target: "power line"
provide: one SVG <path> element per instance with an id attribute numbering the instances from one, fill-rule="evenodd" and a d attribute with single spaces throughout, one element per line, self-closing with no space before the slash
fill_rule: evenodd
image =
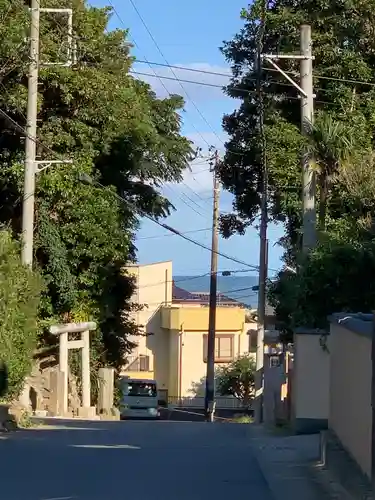
<path id="1" fill-rule="evenodd" d="M 257 296 L 257 292 L 253 291 L 253 287 L 246 287 L 244 288 L 235 289 L 231 289 L 221 292 L 217 291 L 218 306 L 220 306 L 220 300 L 224 300 L 226 298 L 230 299 L 231 302 L 237 302 L 242 299 L 249 298 Z M 192 292 L 182 289 L 193 296 L 198 295 L 208 295 L 209 292 L 205 291 L 199 292 L 200 291 Z M 250 293 L 236 297 L 231 297 L 227 294 L 237 293 L 249 290 Z M 145 302 L 145 305 L 149 306 L 152 305 L 160 305 L 165 304 L 165 301 L 159 301 L 161 300 L 153 302 Z M 153 286 L 162 285 L 168 283 L 173 283 L 175 280 L 170 280 L 166 281 L 162 281 L 149 286 Z M 172 297 L 172 300 L 167 303 L 179 302 L 180 300 Z M 192 277 L 194 279 L 203 277 L 207 277 L 210 273 L 206 273 L 208 274 L 202 276 Z M 143 286 L 136 289 L 143 289 L 148 287 L 148 285 Z M 192 301 L 199 303 L 199 298 L 193 299 Z M 181 299 L 182 303 L 183 301 L 189 302 L 189 299 Z M 239 302 L 238 305 L 242 305 Z M 208 301 L 207 304 L 208 307 Z"/>
<path id="2" fill-rule="evenodd" d="M 136 239 L 138 240 L 142 240 L 155 239 L 167 237 L 172 237 L 176 234 L 166 233 L 165 234 L 152 236 L 140 237 Z M 210 228 L 201 228 L 203 229 L 199 229 L 188 231 L 184 231 L 183 234 L 190 234 L 194 233 L 210 231 L 212 229 Z"/>
<path id="3" fill-rule="evenodd" d="M 171 95 L 163 81 L 157 74 L 153 68 L 150 62 L 147 62 L 147 58 L 143 55 L 145 61 L 153 72 L 156 78 L 158 78 L 161 84 L 169 96 Z M 128 29 L 125 24 L 123 20 L 112 1 L 113 0 L 108 0 L 109 4 L 110 4 L 113 11 L 120 22 L 123 25 L 128 33 Z M 192 125 L 197 134 L 201 137 L 202 141 L 209 147 L 210 145 L 199 130 L 198 129 L 192 121 L 191 123 Z M 140 48 L 133 36 L 129 34 L 129 37 L 137 48 L 140 50 Z M 134 4 L 134 8 L 137 10 L 135 6 Z"/>
<path id="4" fill-rule="evenodd" d="M 187 201 L 180 197 L 182 202 L 189 208 L 199 215 L 204 218 L 206 218 L 206 216 L 205 216 L 199 212 L 187 202 Z M 2 86 L 5 91 L 8 96 L 10 92 L 0 80 L 0 85 Z M 24 119 L 26 123 L 26 117 L 22 110 L 18 109 L 17 110 Z M 2 72 L 4 70 L 7 65 L 9 60 L 11 60 L 12 56 L 12 54 L 5 63 L 2 68 Z M 24 129 L 18 124 L 17 126 L 14 124 L 17 122 L 13 122 L 13 124 L 21 131 L 26 133 Z M 194 203 L 200 210 L 201 208 L 197 203 L 192 200 L 186 195 L 186 197 Z M 200 197 L 192 188 L 189 188 L 199 199 Z M 62 27 L 58 22 L 57 24 L 60 30 L 60 32 L 62 31 Z M 9 115 L 7 119 L 9 119 L 10 121 L 10 119 Z M 41 144 L 40 140 L 38 143 Z"/>
<path id="5" fill-rule="evenodd" d="M 175 77 L 170 77 L 163 75 L 155 75 L 158 79 L 162 79 L 172 81 L 183 82 L 189 84 L 193 84 L 205 86 L 213 88 L 216 88 L 223 89 L 222 85 L 206 82 L 200 82 L 192 80 L 183 79 Z M 142 76 L 154 77 L 154 75 L 149 73 L 142 72 L 133 70 L 130 70 L 129 73 L 132 74 Z M 245 89 L 241 90 L 242 89 L 236 89 L 244 92 L 250 94 L 256 94 L 256 91 L 254 90 Z"/>
<path id="6" fill-rule="evenodd" d="M 216 76 L 230 77 L 233 76 L 229 73 L 224 73 L 207 70 L 186 67 L 184 66 L 167 64 L 151 61 L 148 62 L 143 60 L 135 59 L 135 62 L 138 63 L 147 64 L 151 64 L 152 66 L 156 66 L 168 68 L 174 68 L 172 69 L 187 71 L 200 74 L 204 74 Z"/>
<path id="7" fill-rule="evenodd" d="M 184 196 L 200 209 L 204 211 L 207 208 L 203 207 L 193 199 L 185 193 L 181 193 L 181 196 Z M 207 203 L 209 202 L 200 197 L 188 184 L 184 183 L 182 184 L 187 188 L 188 188 L 201 199 L 202 202 Z"/>
<path id="8" fill-rule="evenodd" d="M 171 94 L 162 80 L 153 68 L 150 62 L 149 63 L 147 59 L 144 55 L 144 61 L 150 68 L 156 78 L 158 78 L 166 92 L 170 96 Z M 136 7 L 132 1 L 132 4 L 137 14 L 140 18 L 145 27 L 149 33 L 154 42 L 158 48 L 159 52 L 162 53 L 156 42 L 139 12 Z M 209 149 L 210 145 L 203 135 L 198 129 L 192 121 L 191 123 L 194 129 L 198 135 L 207 146 Z M 183 203 L 196 213 L 205 219 L 205 216 L 200 213 L 195 209 L 185 200 L 180 195 L 179 197 Z M 111 6 L 122 25 L 126 28 L 124 23 L 121 17 L 113 3 L 112 0 L 109 0 Z M 137 43 L 134 38 L 130 34 L 130 37 L 137 48 L 140 49 L 139 45 Z M 192 190 L 199 199 L 201 197 L 193 190 Z M 172 187 L 169 188 L 173 191 Z"/>
<path id="9" fill-rule="evenodd" d="M 171 94 L 167 88 L 163 81 L 155 71 L 150 63 L 144 55 L 144 63 L 148 64 L 153 74 L 147 74 L 156 78 L 160 80 L 160 82 L 167 94 L 167 95 L 171 96 Z M 120 22 L 124 27 L 127 32 L 129 31 L 125 24 L 123 20 L 112 1 L 113 0 L 108 0 L 109 4 L 110 4 L 113 11 Z M 190 122 L 195 131 L 201 138 L 203 142 L 205 142 L 208 147 L 210 147 L 210 145 L 195 125 L 194 122 Z M 128 36 L 134 45 L 140 50 L 140 48 L 133 36 L 128 32 Z M 58 21 L 56 21 L 56 25 L 57 24 L 61 32 L 64 32 L 63 29 Z M 99 66 L 99 62 L 95 56 L 92 53 L 91 55 L 95 60 Z M 80 37 L 76 35 L 77 39 L 80 39 Z"/>
<path id="10" fill-rule="evenodd" d="M 241 300 L 256 297 L 257 294 L 254 292 L 248 294 L 233 298 L 226 296 L 226 293 L 233 293 L 230 291 L 226 292 L 218 292 L 217 299 L 218 302 L 217 307 L 223 307 L 223 303 L 225 304 L 224 307 L 228 307 L 227 303 L 230 304 L 229 307 L 239 307 L 248 308 L 249 306 L 243 302 L 240 302 Z M 201 302 L 197 299 L 187 300 L 182 299 L 181 300 L 172 298 L 172 300 L 166 302 L 166 301 L 145 302 L 141 305 L 150 306 L 156 306 L 171 305 L 174 303 L 178 303 L 180 302 L 188 304 L 190 303 L 199 305 L 208 308 L 208 302 Z M 225 298 L 229 298 L 229 302 L 224 302 Z M 207 293 L 205 292 L 195 292 L 198 293 Z"/>
<path id="11" fill-rule="evenodd" d="M 205 245 L 193 239 L 169 225 L 160 222 L 144 212 L 138 207 L 116 193 L 111 191 L 113 195 L 123 202 L 130 206 L 134 207 L 136 211 L 140 212 L 142 216 L 148 219 L 172 233 L 202 248 L 211 252 L 211 249 Z M 236 258 L 221 252 L 215 252 L 220 256 L 227 259 L 245 266 L 252 269 L 258 270 L 259 266 L 251 265 Z M 20 131 L 27 135 L 27 131 L 12 118 L 4 111 L 0 107 L 0 115 L 1 115 L 8 120 Z M 46 146 L 39 140 L 35 138 L 30 137 L 34 142 L 41 145 L 46 148 L 49 152 L 59 159 L 60 158 L 53 150 Z M 91 182 L 96 184 L 105 190 L 106 187 L 99 182 L 92 179 Z"/>
<path id="12" fill-rule="evenodd" d="M 184 204 L 193 211 L 199 215 L 204 218 L 206 218 L 204 215 L 199 212 L 180 196 L 179 197 Z M 56 23 L 59 29 L 60 33 L 61 33 L 65 34 L 63 30 L 63 28 L 59 22 L 57 21 Z M 192 188 L 188 188 L 199 198 L 201 198 Z M 191 200 L 199 209 L 203 208 L 196 203 L 192 200 Z M 99 67 L 99 63 L 96 57 L 95 58 L 96 62 Z M 158 75 L 154 72 L 155 76 L 158 77 Z M 171 191 L 173 191 L 174 192 L 172 187 L 170 187 Z M 190 199 L 187 195 L 185 196 L 189 199 Z M 135 40 L 132 41 L 136 44 Z M 166 91 L 168 92 L 168 91 L 165 86 Z M 203 135 L 202 137 L 201 135 L 202 139 L 204 139 Z M 199 133 L 197 129 L 195 130 Z M 27 119 L 24 116 L 25 120 Z M 151 65 L 150 68 L 152 69 Z M 184 182 L 181 183 L 185 184 Z M 79 38 L 79 36 L 76 37 Z"/>
<path id="13" fill-rule="evenodd" d="M 179 193 L 174 190 L 170 185 L 166 184 L 165 187 L 166 189 L 170 189 L 173 194 L 177 196 L 182 203 L 198 215 L 206 220 L 207 216 L 202 213 L 199 210 L 203 210 L 204 210 L 202 206 L 201 206 L 197 203 L 191 198 L 184 193 L 183 192 L 179 194 Z M 198 209 L 194 208 L 187 200 L 190 200 Z M 187 186 L 184 182 L 183 185 Z M 183 198 L 184 195 L 187 199 Z"/>
<path id="14" fill-rule="evenodd" d="M 155 219 L 133 203 L 127 200 L 119 195 L 115 192 L 111 191 L 112 194 L 122 202 L 132 208 L 141 215 L 149 220 L 162 227 L 170 232 L 175 234 L 197 246 L 206 250 L 212 252 L 211 248 L 197 241 L 183 233 L 165 223 L 162 223 Z M 219 251 L 216 252 L 217 255 L 237 263 L 248 268 L 258 270 L 259 266 L 252 265 L 245 262 L 235 257 L 231 256 Z M 88 184 L 93 184 L 105 189 L 106 187 L 96 180 L 85 174 L 82 174 L 81 181 Z"/>
<path id="15" fill-rule="evenodd" d="M 164 54 L 152 33 L 135 4 L 134 0 L 129 0 L 142 23 L 144 27 L 148 33 L 155 46 L 167 65 L 169 66 L 172 73 L 175 78 L 179 83 L 188 100 L 189 100 L 203 120 L 212 131 L 218 140 L 224 145 L 225 145 L 221 138 L 219 137 L 214 129 L 205 117 L 195 102 L 191 97 L 184 87 L 166 58 Z"/>
<path id="16" fill-rule="evenodd" d="M 184 283 L 188 281 L 193 281 L 197 279 L 204 278 L 210 276 L 211 272 L 207 272 L 202 274 L 193 276 L 183 277 L 179 279 L 164 280 L 144 285 L 136 288 L 138 289 L 142 289 L 161 285 L 165 283 Z M 245 269 L 240 269 L 236 270 L 232 270 L 228 271 L 226 270 L 217 272 L 218 276 L 220 274 L 225 275 L 225 273 L 236 274 L 238 273 L 253 272 L 253 270 Z M 245 288 L 246 291 L 249 288 Z M 237 291 L 243 291 L 243 289 Z M 226 291 L 222 293 L 227 293 Z"/>
<path id="17" fill-rule="evenodd" d="M 27 136 L 34 142 L 42 147 L 49 152 L 57 159 L 62 161 L 62 160 L 58 154 L 38 139 L 30 136 L 24 127 L 23 127 L 18 123 L 7 113 L 0 108 L 0 115 L 1 115 L 14 126 L 17 130 L 21 132 Z"/>
<path id="18" fill-rule="evenodd" d="M 231 78 L 233 76 L 231 74 L 212 71 L 194 68 L 190 68 L 185 66 L 164 64 L 159 62 L 149 61 L 147 62 L 143 60 L 135 59 L 135 62 L 140 63 L 146 63 L 150 65 L 171 68 L 190 72 Z M 373 86 L 375 87 L 375 82 L 369 82 L 361 80 L 341 78 L 337 77 L 330 77 L 318 74 L 314 74 L 315 79 L 336 81 L 338 82 L 358 84 Z M 272 81 L 268 83 L 273 83 L 285 86 L 293 87 L 293 85 L 277 81 L 273 82 Z M 270 72 L 274 72 L 279 73 L 276 69 L 267 67 L 263 67 L 262 69 Z M 293 75 L 298 77 L 298 72 L 294 71 L 285 71 L 285 73 Z M 249 81 L 256 81 L 256 78 L 245 78 Z M 326 89 L 316 89 L 323 91 Z"/>
<path id="19" fill-rule="evenodd" d="M 164 64 L 153 61 L 149 63 L 152 65 L 164 67 L 169 68 L 173 68 L 178 70 L 202 74 L 232 78 L 232 75 L 228 73 L 227 74 L 223 73 L 205 70 L 201 70 L 194 68 L 185 67 L 181 66 Z M 277 81 L 267 81 L 267 83 L 272 84 L 289 87 L 294 87 L 291 84 Z M 256 78 L 252 78 L 246 77 L 246 80 L 256 82 L 257 80 Z M 145 61 L 135 59 L 135 62 L 141 63 L 145 63 Z M 188 80 L 183 80 L 189 83 L 201 83 L 199 82 L 191 82 Z M 178 79 L 182 81 L 179 77 Z M 163 76 L 157 75 L 161 77 Z M 255 90 L 252 92 L 256 92 Z M 209 83 L 206 84 L 209 85 Z M 223 88 L 223 86 L 220 87 Z M 152 76 L 154 75 L 149 75 Z"/>
<path id="20" fill-rule="evenodd" d="M 313 78 L 323 80 L 327 80 L 339 82 L 356 84 L 363 85 L 367 85 L 375 87 L 375 82 L 370 82 L 359 80 L 334 77 L 330 77 L 317 74 L 314 74 Z M 294 76 L 298 76 L 298 73 L 295 71 L 285 71 L 285 73 L 290 74 Z M 267 71 L 274 72 L 278 72 L 277 70 L 272 68 L 264 67 L 263 69 Z M 322 89 L 317 89 L 320 90 L 324 90 Z"/>
<path id="21" fill-rule="evenodd" d="M 131 70 L 130 69 L 129 73 L 135 75 L 151 77 L 155 77 L 159 79 L 181 82 L 214 88 L 218 88 L 224 90 L 222 85 L 205 82 L 200 82 L 192 80 L 181 79 L 177 79 L 173 77 L 164 76 L 158 75 L 155 76 L 149 73 L 145 73 L 137 71 Z M 257 90 L 242 89 L 238 87 L 234 87 L 236 92 L 242 92 L 249 95 L 257 95 Z M 296 96 L 283 96 L 283 99 L 300 100 L 300 98 Z M 331 105 L 335 104 L 328 101 L 314 101 L 320 104 Z M 291 85 L 277 82 L 272 82 L 278 85 L 286 86 L 287 87 L 291 87 Z M 243 156 L 243 153 L 227 150 L 228 152 L 242 156 Z M 266 95 L 275 95 L 273 93 Z"/>

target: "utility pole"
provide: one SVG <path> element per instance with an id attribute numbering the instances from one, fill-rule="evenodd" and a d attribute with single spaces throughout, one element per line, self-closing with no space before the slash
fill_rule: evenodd
<path id="1" fill-rule="evenodd" d="M 267 187 L 263 189 L 262 200 L 260 234 L 260 245 L 259 268 L 258 302 L 257 319 L 257 337 L 256 360 L 255 395 L 255 402 L 254 411 L 255 423 L 259 424 L 263 422 L 263 391 L 264 369 L 264 345 L 265 329 L 266 307 L 267 280 L 268 276 L 268 251 L 267 228 L 268 223 L 267 204 Z"/>
<path id="2" fill-rule="evenodd" d="M 301 130 L 304 135 L 309 134 L 313 121 L 314 106 L 313 85 L 312 50 L 311 27 L 308 25 L 302 25 L 300 29 L 300 45 L 301 55 L 306 57 L 300 61 L 300 76 L 301 88 L 306 94 L 301 96 Z M 307 252 L 316 245 L 316 219 L 315 196 L 316 187 L 315 184 L 315 175 L 311 165 L 311 159 L 305 153 L 302 158 L 302 166 L 303 184 L 302 188 L 303 210 L 303 233 L 302 246 L 303 252 Z"/>
<path id="3" fill-rule="evenodd" d="M 40 14 L 41 12 L 62 14 L 67 15 L 67 38 L 66 61 L 62 62 L 44 62 L 42 66 L 61 66 L 70 67 L 75 61 L 75 52 L 72 34 L 72 21 L 73 13 L 72 9 L 60 9 L 40 8 L 40 4 L 39 0 L 31 0 L 30 14 L 31 14 L 29 63 L 28 78 L 28 92 L 25 155 L 24 188 L 22 212 L 22 239 L 21 262 L 26 265 L 32 267 L 33 263 L 33 249 L 35 205 L 35 180 L 36 174 L 54 164 L 71 164 L 72 160 L 36 160 L 38 95 L 38 80 L 40 63 L 39 52 Z"/>
<path id="4" fill-rule="evenodd" d="M 218 251 L 218 232 L 219 210 L 219 193 L 220 187 L 217 174 L 218 158 L 217 150 L 214 157 L 213 176 L 214 181 L 213 192 L 213 212 L 212 235 L 211 260 L 210 288 L 209 307 L 209 319 L 207 345 L 207 366 L 206 379 L 205 402 L 205 415 L 208 422 L 214 422 L 215 404 L 215 349 L 216 327 L 217 290 L 217 273 Z"/>
<path id="5" fill-rule="evenodd" d="M 23 200 L 22 229 L 23 242 L 21 254 L 22 263 L 32 267 L 33 259 L 33 237 L 34 215 L 34 202 L 36 161 L 36 140 L 37 118 L 38 82 L 39 60 L 39 37 L 40 9 L 39 0 L 31 0 L 31 7 L 30 48 L 30 56 L 28 82 L 28 93 L 26 134 L 25 155 L 24 190 Z"/>
<path id="6" fill-rule="evenodd" d="M 313 120 L 313 112 L 315 95 L 313 92 L 313 71 L 312 62 L 315 58 L 312 54 L 312 48 L 311 27 L 303 24 L 300 28 L 300 54 L 293 54 L 289 55 L 279 54 L 262 54 L 261 57 L 268 62 L 280 73 L 298 90 L 301 97 L 301 129 L 302 133 L 308 135 L 310 131 Z M 307 252 L 316 245 L 316 235 L 315 176 L 311 166 L 311 158 L 307 157 L 306 153 L 303 153 L 302 164 L 303 189 L 302 196 L 303 237 L 302 246 L 304 252 Z M 293 78 L 282 69 L 275 61 L 283 59 L 296 60 L 300 60 L 300 85 L 295 82 Z"/>
<path id="7" fill-rule="evenodd" d="M 266 303 L 267 265 L 268 262 L 267 253 L 268 199 L 268 171 L 265 130 L 264 127 L 264 108 L 262 78 L 262 60 L 263 42 L 265 27 L 265 18 L 267 5 L 264 1 L 257 44 L 257 92 L 259 112 L 259 118 L 258 122 L 261 145 L 261 160 L 262 182 L 261 209 L 260 234 L 259 269 L 258 296 L 257 325 L 256 373 L 255 380 L 255 392 L 254 411 L 255 423 L 259 424 L 263 422 L 263 406 L 264 350 L 265 323 Z"/>

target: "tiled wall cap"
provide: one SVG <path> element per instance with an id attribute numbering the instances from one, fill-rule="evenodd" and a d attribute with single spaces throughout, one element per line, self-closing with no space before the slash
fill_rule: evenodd
<path id="1" fill-rule="evenodd" d="M 294 330 L 295 335 L 296 334 L 303 335 L 320 335 L 318 336 L 324 335 L 328 335 L 329 333 L 328 331 L 321 329 L 315 329 L 300 327 L 299 327 Z"/>
<path id="2" fill-rule="evenodd" d="M 374 328 L 373 321 L 373 314 L 369 313 L 363 313 L 336 313 L 332 315 L 328 318 L 331 323 L 336 323 L 345 328 L 360 335 L 368 336 L 372 336 Z"/>

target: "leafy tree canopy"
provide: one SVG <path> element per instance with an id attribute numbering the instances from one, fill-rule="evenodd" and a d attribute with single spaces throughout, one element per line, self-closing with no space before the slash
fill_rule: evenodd
<path id="1" fill-rule="evenodd" d="M 57 321 L 97 320 L 100 326 L 94 339 L 98 361 L 120 365 L 123 356 L 131 346 L 127 339 L 129 333 L 137 333 L 131 318 L 133 285 L 131 279 L 124 274 L 124 266 L 135 259 L 133 236 L 138 226 L 138 212 L 158 218 L 166 215 L 173 207 L 159 192 L 158 187 L 165 182 L 180 180 L 192 154 L 191 143 L 180 134 L 183 100 L 178 95 L 159 100 L 147 84 L 133 78 L 129 73 L 132 63 L 125 30 L 107 31 L 112 9 L 89 7 L 84 0 L 57 1 L 45 0 L 42 7 L 72 7 L 77 63 L 71 67 L 41 65 L 38 92 L 38 160 L 71 159 L 73 164 L 52 165 L 36 175 L 35 256 L 46 284 L 40 315 L 41 326 Z M 14 120 L 24 127 L 26 123 L 28 44 L 26 38 L 30 22 L 27 6 L 22 1 L 0 0 L 0 10 L 6 17 L 0 28 L 2 40 L 0 51 L 1 81 L 0 106 Z M 0 186 L 2 197 L 0 208 L 0 221 L 10 222 L 15 233 L 19 233 L 23 182 L 24 134 L 8 120 L 1 116 Z M 65 62 L 67 49 L 66 16 L 41 12 L 40 41 L 41 62 Z M 98 185 L 86 186 L 77 181 L 80 171 L 90 175 Z"/>
<path id="2" fill-rule="evenodd" d="M 17 395 L 22 387 L 23 380 L 30 370 L 34 351 L 37 343 L 37 330 L 36 326 L 41 287 L 40 276 L 21 265 L 19 245 L 13 240 L 9 231 L 1 229 L 0 234 L 0 380 L 0 397 L 6 396 L 11 397 Z M 8 380 L 6 380 L 5 374 L 9 374 Z"/>
<path id="3" fill-rule="evenodd" d="M 255 379 L 256 367 L 254 358 L 250 356 L 241 356 L 228 365 L 219 367 L 216 372 L 215 378 L 216 382 L 216 391 L 222 396 L 233 396 L 241 402 L 242 406 L 249 407 L 254 397 Z"/>
<path id="4" fill-rule="evenodd" d="M 369 277 L 375 270 L 375 244 L 371 242 L 365 243 L 333 243 L 322 245 L 312 252 L 299 268 L 298 273 L 281 272 L 276 280 L 270 287 L 269 297 L 279 321 L 281 330 L 286 341 L 291 341 L 291 334 L 294 328 L 308 326 L 312 328 L 326 329 L 328 325 L 328 316 L 335 312 L 361 312 L 368 313 L 372 312 L 375 301 L 375 285 Z"/>
<path id="5" fill-rule="evenodd" d="M 356 140 L 356 149 L 367 148 L 373 143 L 375 86 L 355 82 L 371 82 L 373 78 L 375 38 L 371 34 L 375 14 L 373 1 L 354 2 L 350 1 L 312 1 L 296 2 L 289 0 L 277 0 L 270 3 L 267 13 L 263 53 L 299 53 L 299 26 L 306 22 L 312 26 L 316 103 L 316 111 L 318 118 L 322 110 L 335 120 L 348 125 Z M 259 213 L 262 168 L 260 160 L 260 145 L 256 91 L 256 70 L 255 66 L 257 37 L 262 1 L 258 0 L 241 13 L 245 25 L 234 38 L 224 44 L 222 51 L 232 67 L 233 76 L 227 94 L 242 101 L 239 108 L 230 115 L 224 116 L 224 128 L 229 136 L 225 160 L 221 165 L 220 177 L 225 187 L 235 195 L 234 216 L 222 217 L 222 230 L 227 237 L 234 230 L 243 230 Z M 271 220 L 283 223 L 288 231 L 284 243 L 287 248 L 293 245 L 293 259 L 300 242 L 299 233 L 301 221 L 301 177 L 300 158 L 304 141 L 300 133 L 300 103 L 297 90 L 280 74 L 264 62 L 263 81 L 265 96 L 265 115 L 267 146 L 267 157 L 269 165 L 270 213 Z M 351 201 L 332 187 L 328 202 L 328 217 L 336 221 L 352 210 Z M 299 61 L 283 60 L 278 63 L 298 81 Z M 368 210 L 359 203 L 356 212 L 361 216 Z"/>
<path id="6" fill-rule="evenodd" d="M 368 280 L 373 264 L 374 219 L 375 215 L 373 159 L 375 103 L 374 97 L 375 39 L 373 32 L 375 9 L 374 1 L 311 1 L 277 0 L 268 3 L 263 50 L 264 54 L 298 54 L 300 50 L 300 24 L 310 24 L 312 31 L 314 61 L 315 123 L 302 125 L 308 127 L 309 137 L 301 135 L 299 92 L 280 73 L 264 61 L 262 72 L 264 99 L 266 150 L 269 172 L 269 220 L 284 225 L 285 235 L 281 242 L 285 249 L 284 261 L 298 270 L 298 274 L 283 272 L 270 287 L 269 298 L 286 333 L 290 334 L 294 326 L 327 327 L 327 315 L 339 311 L 368 311 L 374 308 L 373 290 Z M 243 27 L 233 39 L 225 42 L 221 50 L 232 67 L 232 80 L 226 90 L 228 95 L 241 101 L 237 110 L 223 118 L 224 129 L 229 135 L 225 159 L 220 165 L 220 176 L 224 185 L 235 197 L 233 214 L 221 217 L 221 228 L 225 237 L 236 231 L 243 232 L 259 215 L 263 173 L 260 146 L 262 142 L 259 133 L 259 109 L 256 90 L 256 60 L 259 25 L 263 1 L 255 0 L 241 15 L 244 22 Z M 318 181 L 317 204 L 319 219 L 319 247 L 306 259 L 300 256 L 302 174 L 300 164 L 303 150 L 313 158 Z M 299 61 L 279 60 L 278 64 L 299 83 Z"/>

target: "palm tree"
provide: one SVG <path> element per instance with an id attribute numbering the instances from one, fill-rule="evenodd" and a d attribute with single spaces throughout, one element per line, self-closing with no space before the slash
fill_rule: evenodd
<path id="1" fill-rule="evenodd" d="M 338 120 L 328 113 L 322 113 L 318 115 L 314 125 L 309 122 L 305 122 L 304 127 L 308 142 L 306 152 L 317 175 L 317 182 L 319 190 L 319 200 L 318 223 L 320 231 L 324 231 L 326 226 L 326 221 L 327 205 L 330 188 L 335 176 L 338 172 L 341 166 L 345 165 L 349 161 L 353 151 L 354 142 L 350 127 L 344 122 Z"/>

